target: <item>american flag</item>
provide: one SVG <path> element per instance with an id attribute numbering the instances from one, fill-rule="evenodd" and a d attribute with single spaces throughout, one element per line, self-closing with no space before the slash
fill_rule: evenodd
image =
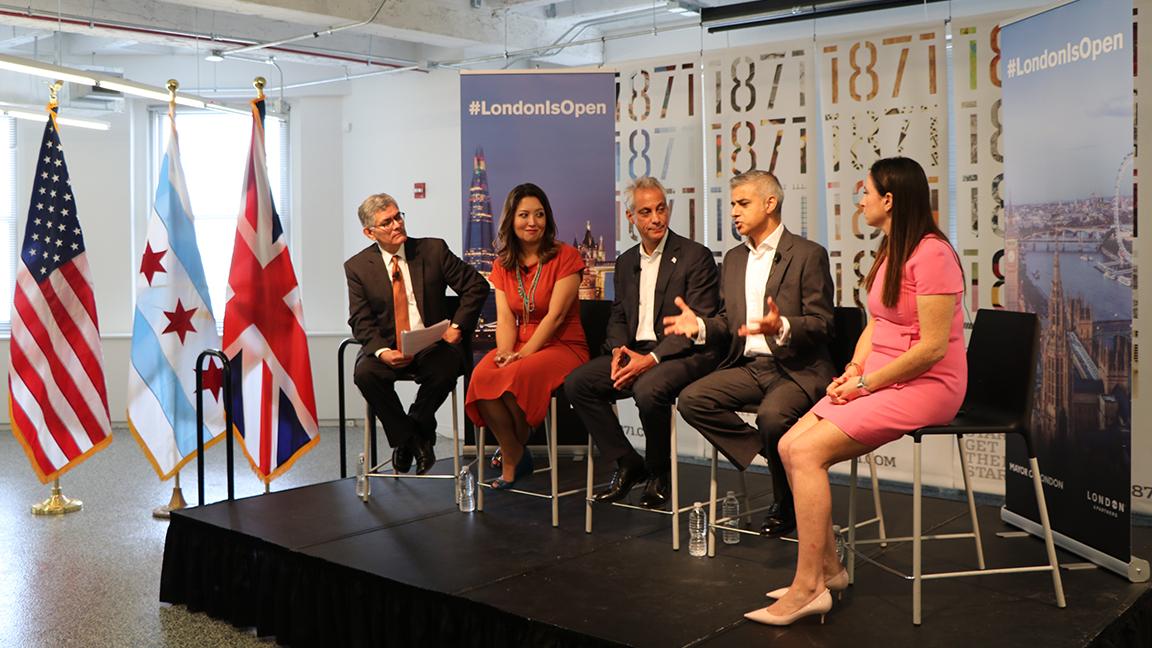
<path id="1" fill-rule="evenodd" d="M 22 444 L 39 479 L 46 484 L 110 443 L 111 435 L 98 322 L 89 266 L 57 126 L 55 105 L 49 105 L 49 120 L 44 131 L 17 273 L 11 329 L 9 382 L 11 419 L 14 434 Z"/>
<path id="2" fill-rule="evenodd" d="M 275 210 L 268 183 L 264 142 L 264 100 L 251 101 L 253 121 L 251 143 L 229 277 L 229 297 L 225 307 L 223 341 L 225 354 L 230 358 L 233 384 L 234 425 L 244 440 L 242 446 L 256 474 L 267 483 L 290 468 L 293 462 L 320 441 L 308 347 L 304 328 L 301 296 L 278 214 Z"/>

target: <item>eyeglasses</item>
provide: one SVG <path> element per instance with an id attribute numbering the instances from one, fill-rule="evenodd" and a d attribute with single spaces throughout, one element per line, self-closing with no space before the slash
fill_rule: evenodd
<path id="1" fill-rule="evenodd" d="M 402 222 L 405 218 L 405 212 L 398 212 L 394 217 L 387 219 L 367 228 L 368 229 L 374 229 L 387 230 L 389 229 L 398 223 Z"/>

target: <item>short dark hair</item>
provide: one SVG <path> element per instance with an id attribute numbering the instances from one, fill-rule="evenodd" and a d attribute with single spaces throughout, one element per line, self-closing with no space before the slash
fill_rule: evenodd
<path id="1" fill-rule="evenodd" d="M 520 202 L 526 198 L 533 197 L 539 200 L 543 207 L 546 217 L 545 229 L 538 252 L 539 263 L 544 264 L 559 252 L 556 238 L 557 228 L 550 202 L 542 189 L 533 183 L 524 183 L 512 188 L 505 201 L 498 232 L 497 260 L 505 269 L 512 270 L 517 267 L 522 251 L 522 247 L 514 231 L 515 212 Z"/>

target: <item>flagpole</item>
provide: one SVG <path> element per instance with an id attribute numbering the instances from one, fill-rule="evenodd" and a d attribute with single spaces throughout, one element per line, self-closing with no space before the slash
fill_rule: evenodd
<path id="1" fill-rule="evenodd" d="M 266 79 L 261 76 L 256 76 L 253 81 L 253 85 L 257 92 L 257 101 L 265 99 L 264 89 L 266 85 Z M 264 484 L 264 494 L 270 494 L 270 480 L 265 477 Z"/>
<path id="2" fill-rule="evenodd" d="M 31 506 L 31 514 L 36 515 L 60 515 L 80 511 L 83 505 L 82 501 L 68 498 L 61 493 L 59 477 L 53 481 L 50 497 L 43 501 Z M 50 98 L 48 108 L 50 116 L 53 109 L 58 106 L 58 91 L 63 85 L 62 80 L 56 80 L 49 86 Z"/>
<path id="3" fill-rule="evenodd" d="M 175 480 L 170 502 L 166 505 L 154 508 L 152 512 L 153 517 L 160 519 L 169 519 L 171 510 L 180 510 L 186 508 L 187 504 L 182 494 L 179 470 L 175 475 Z M 175 111 L 175 100 L 176 92 L 179 87 L 179 82 L 174 79 L 169 79 L 166 86 L 169 93 L 169 116 L 174 127 Z"/>

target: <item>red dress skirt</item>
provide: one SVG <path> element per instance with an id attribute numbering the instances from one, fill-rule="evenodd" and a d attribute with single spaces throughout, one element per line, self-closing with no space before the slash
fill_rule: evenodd
<path id="1" fill-rule="evenodd" d="M 534 353 L 503 367 L 497 367 L 494 360 L 497 350 L 490 351 L 473 370 L 465 402 L 466 414 L 477 425 L 485 425 L 475 402 L 481 400 L 500 399 L 504 393 L 511 393 L 525 414 L 529 425 L 534 427 L 543 423 L 553 390 L 560 386 L 572 370 L 588 361 L 589 353 L 580 319 L 578 304 L 573 304 L 551 340 Z M 547 312 L 554 287 L 560 279 L 583 272 L 585 266 L 578 251 L 572 246 L 559 243 L 559 253 L 541 266 L 534 293 L 534 309 L 526 321 L 517 276 L 519 271 L 526 293 L 532 293 L 532 285 L 537 266 L 508 271 L 499 264 L 494 265 L 490 280 L 496 289 L 505 293 L 510 309 L 521 324 L 517 328 L 517 339 L 513 350 L 519 350 L 530 338 Z"/>

